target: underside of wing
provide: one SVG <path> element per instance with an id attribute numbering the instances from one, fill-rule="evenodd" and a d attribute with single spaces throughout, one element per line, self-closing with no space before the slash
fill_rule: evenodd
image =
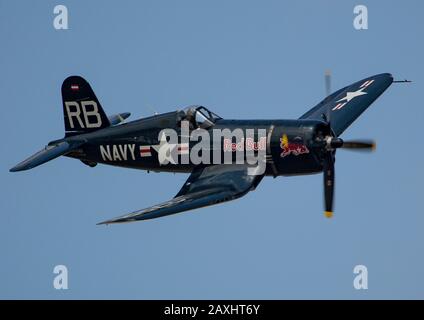
<path id="1" fill-rule="evenodd" d="M 99 223 L 100 224 L 107 224 L 131 222 L 156 218 L 181 212 L 212 205 L 239 198 L 255 188 L 264 176 L 262 175 L 249 174 L 248 165 L 213 165 L 204 167 L 200 167 L 194 170 L 175 198 L 157 205 L 116 218 Z"/>

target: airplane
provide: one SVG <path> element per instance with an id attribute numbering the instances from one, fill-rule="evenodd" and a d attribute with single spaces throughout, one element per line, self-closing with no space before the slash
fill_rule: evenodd
<path id="1" fill-rule="evenodd" d="M 324 193 L 324 215 L 329 218 L 333 216 L 333 204 L 335 181 L 335 155 L 337 149 L 372 151 L 376 144 L 370 140 L 346 141 L 339 137 L 393 82 L 409 82 L 405 81 L 395 81 L 390 73 L 382 73 L 363 79 L 334 92 L 297 119 L 289 120 L 229 120 L 222 118 L 203 106 L 197 105 L 128 122 L 123 121 L 130 116 L 128 112 L 107 116 L 88 82 L 80 76 L 71 76 L 65 79 L 61 87 L 65 129 L 64 138 L 49 142 L 45 148 L 13 167 L 10 172 L 28 170 L 61 156 L 78 159 L 90 168 L 100 164 L 158 172 L 169 172 L 190 173 L 189 177 L 175 197 L 160 204 L 98 223 L 110 224 L 152 219 L 237 199 L 254 190 L 265 176 L 274 177 L 323 173 Z M 194 162 L 190 155 L 195 153 L 197 139 L 192 139 L 193 135 L 224 131 L 233 132 L 237 129 L 244 137 L 234 142 L 234 138 L 212 137 L 200 154 L 202 157 L 216 155 L 219 159 L 229 154 L 230 161 Z M 259 155 L 256 165 L 246 162 L 249 148 L 251 155 Z M 164 130 L 174 130 L 177 140 L 165 135 Z M 254 132 L 250 139 L 245 137 L 250 129 Z M 243 155 L 236 160 L 236 153 Z M 328 73 L 326 79 L 329 84 Z"/>

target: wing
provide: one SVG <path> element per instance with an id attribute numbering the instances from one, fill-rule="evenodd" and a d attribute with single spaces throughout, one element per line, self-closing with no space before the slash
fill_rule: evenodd
<path id="1" fill-rule="evenodd" d="M 351 85 L 341 89 L 332 94 L 322 101 L 316 106 L 300 117 L 300 119 L 312 119 L 323 120 L 323 114 L 330 112 L 331 126 L 337 136 L 344 132 L 346 128 L 352 124 L 392 83 L 393 79 L 392 75 L 388 73 L 384 73 L 366 78 Z"/>
<path id="2" fill-rule="evenodd" d="M 191 174 L 177 195 L 172 199 L 163 203 L 113 219 L 98 223 L 101 224 L 107 224 L 129 222 L 151 219 L 173 214 L 220 203 L 236 199 L 255 189 L 263 177 L 263 175 L 248 175 L 248 165 L 236 165 L 222 164 L 196 168 Z"/>

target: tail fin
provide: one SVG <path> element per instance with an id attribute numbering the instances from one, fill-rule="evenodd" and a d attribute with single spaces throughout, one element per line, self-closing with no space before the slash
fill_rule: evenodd
<path id="1" fill-rule="evenodd" d="M 110 126 L 110 122 L 88 82 L 80 76 L 71 76 L 64 80 L 61 88 L 62 94 L 63 107 L 66 136 L 99 130 Z"/>

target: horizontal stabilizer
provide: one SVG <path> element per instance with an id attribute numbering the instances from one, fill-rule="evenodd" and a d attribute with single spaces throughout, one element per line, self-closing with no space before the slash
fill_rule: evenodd
<path id="1" fill-rule="evenodd" d="M 10 172 L 21 171 L 31 169 L 65 154 L 81 146 L 85 142 L 76 142 L 71 144 L 65 141 L 64 141 L 55 145 L 47 146 L 27 159 L 23 161 L 11 169 L 10 168 Z"/>
<path id="2" fill-rule="evenodd" d="M 128 112 L 126 112 L 124 113 L 116 114 L 108 117 L 108 119 L 111 125 L 116 125 L 122 122 L 126 119 L 132 114 Z"/>

